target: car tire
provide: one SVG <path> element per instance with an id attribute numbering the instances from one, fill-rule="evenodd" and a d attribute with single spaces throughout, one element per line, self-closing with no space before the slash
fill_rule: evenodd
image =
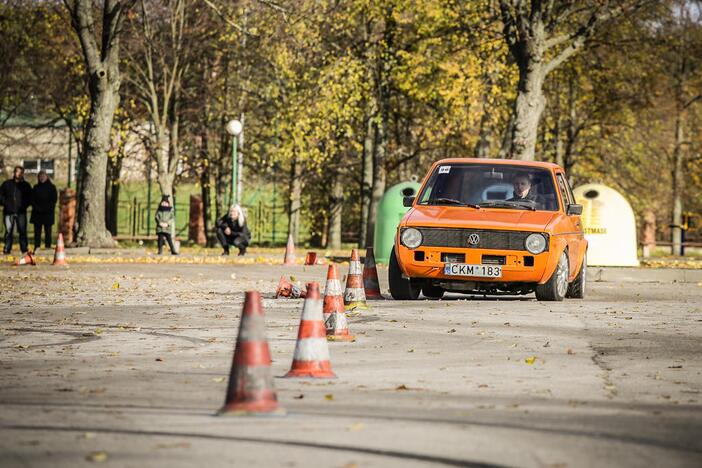
<path id="1" fill-rule="evenodd" d="M 444 294 L 445 290 L 439 286 L 436 286 L 429 283 L 425 283 L 422 287 L 422 294 L 429 299 L 433 299 L 437 300 L 442 298 Z"/>
<path id="2" fill-rule="evenodd" d="M 586 254 L 583 258 L 582 264 L 579 272 L 577 276 L 573 282 L 569 284 L 568 291 L 566 297 L 570 298 L 583 299 L 585 296 L 587 276 L 587 258 Z"/>
<path id="3" fill-rule="evenodd" d="M 393 246 L 390 257 L 388 272 L 389 289 L 392 297 L 396 300 L 416 300 L 419 296 L 421 288 L 421 285 L 414 281 L 402 277 L 402 273 Z"/>
<path id="4" fill-rule="evenodd" d="M 562 301 L 565 297 L 568 290 L 568 274 L 569 270 L 568 257 L 565 251 L 564 251 L 559 258 L 558 264 L 552 275 L 546 283 L 536 285 L 536 298 L 540 301 Z"/>

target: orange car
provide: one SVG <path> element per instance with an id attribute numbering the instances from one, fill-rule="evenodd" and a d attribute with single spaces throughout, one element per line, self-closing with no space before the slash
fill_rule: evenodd
<path id="1" fill-rule="evenodd" d="M 412 207 L 400 222 L 389 267 L 389 284 L 393 299 L 416 300 L 420 293 L 429 298 L 441 298 L 446 291 L 474 294 L 528 294 L 534 291 L 538 300 L 561 301 L 566 297 L 583 298 L 585 293 L 587 242 L 584 237 L 580 216 L 583 206 L 576 204 L 564 171 L 558 164 L 489 159 L 445 159 L 435 163 L 425 178 L 417 197 L 405 197 L 404 204 Z"/>

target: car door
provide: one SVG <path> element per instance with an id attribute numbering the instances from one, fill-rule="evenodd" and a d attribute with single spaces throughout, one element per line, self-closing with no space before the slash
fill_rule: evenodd
<path id="1" fill-rule="evenodd" d="M 580 266 L 579 262 L 582 257 L 584 244 L 583 240 L 581 219 L 579 215 L 567 215 L 567 206 L 570 204 L 575 204 L 575 200 L 564 173 L 559 171 L 556 175 L 559 190 L 563 204 L 563 209 L 567 219 L 567 231 L 565 234 L 569 252 L 569 259 L 570 275 L 572 276 L 576 274 Z"/>

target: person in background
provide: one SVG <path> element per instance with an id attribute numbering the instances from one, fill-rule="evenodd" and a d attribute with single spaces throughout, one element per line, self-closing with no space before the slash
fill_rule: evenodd
<path id="1" fill-rule="evenodd" d="M 50 250 L 52 243 L 52 227 L 55 221 L 55 208 L 57 201 L 57 190 L 55 186 L 51 181 L 46 172 L 42 170 L 38 174 L 38 183 L 33 187 L 31 199 L 32 211 L 30 221 L 34 226 L 34 251 L 38 250 L 41 245 L 41 239 L 42 229 L 44 230 L 45 242 L 45 247 Z"/>
<path id="2" fill-rule="evenodd" d="M 24 180 L 24 168 L 20 166 L 16 166 L 13 172 L 13 178 L 5 181 L 0 187 L 0 202 L 3 206 L 3 214 L 5 230 L 5 242 L 3 250 L 4 254 L 9 254 L 12 249 L 13 237 L 15 226 L 18 230 L 21 255 L 26 254 L 28 250 L 27 227 L 27 222 L 26 213 L 31 201 L 32 188 L 30 184 Z"/>
<path id="3" fill-rule="evenodd" d="M 216 234 L 219 241 L 223 248 L 223 255 L 229 255 L 230 245 L 239 249 L 239 256 L 245 255 L 247 246 L 248 246 L 251 238 L 251 234 L 246 224 L 245 216 L 243 210 L 237 203 L 230 207 L 229 212 L 217 221 L 216 226 Z"/>
<path id="4" fill-rule="evenodd" d="M 175 214 L 171 205 L 169 195 L 163 195 L 155 216 L 157 237 L 158 255 L 162 255 L 164 243 L 168 243 L 172 255 L 178 255 L 173 244 L 173 239 L 175 232 Z"/>

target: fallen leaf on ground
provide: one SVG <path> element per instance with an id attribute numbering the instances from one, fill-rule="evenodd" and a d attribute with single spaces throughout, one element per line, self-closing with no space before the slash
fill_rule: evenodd
<path id="1" fill-rule="evenodd" d="M 333 394 L 327 394 L 323 397 L 328 401 L 332 401 L 334 398 Z"/>
<path id="2" fill-rule="evenodd" d="M 215 377 L 211 379 L 214 382 L 221 383 L 225 381 L 225 378 L 223 377 Z"/>
<path id="3" fill-rule="evenodd" d="M 404 384 L 402 384 L 398 386 L 394 389 L 397 390 L 408 390 L 408 387 Z"/>
<path id="4" fill-rule="evenodd" d="M 570 348 L 567 349 L 567 353 L 568 355 L 572 355 L 577 354 Z"/>
<path id="5" fill-rule="evenodd" d="M 524 360 L 526 364 L 533 365 L 536 361 L 536 356 L 530 356 L 532 357 L 528 357 Z"/>
<path id="6" fill-rule="evenodd" d="M 304 398 L 304 394 L 300 394 L 293 397 L 295 399 L 302 399 Z"/>
<path id="7" fill-rule="evenodd" d="M 352 432 L 359 431 L 365 428 L 365 424 L 358 422 L 360 423 L 355 423 L 351 425 L 348 429 L 350 431 L 354 431 Z"/>
<path id="8" fill-rule="evenodd" d="M 107 461 L 108 457 L 107 453 L 103 451 L 99 451 L 97 452 L 93 452 L 89 454 L 86 456 L 86 460 L 92 462 L 103 462 Z"/>
<path id="9" fill-rule="evenodd" d="M 114 282 L 112 286 L 112 289 L 119 289 L 119 284 L 118 282 Z"/>

